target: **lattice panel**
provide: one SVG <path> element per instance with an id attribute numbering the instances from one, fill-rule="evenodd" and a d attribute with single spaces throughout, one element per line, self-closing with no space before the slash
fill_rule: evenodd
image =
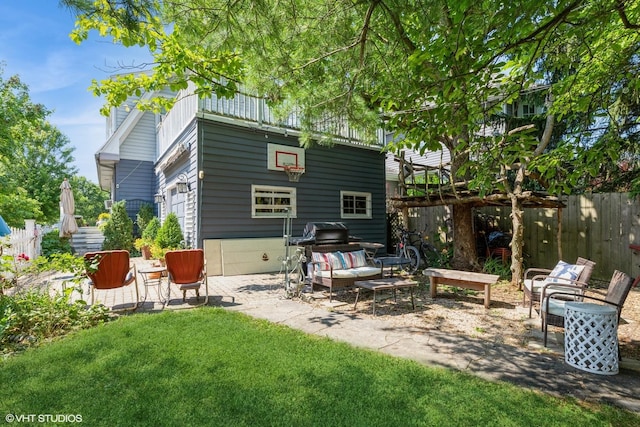
<path id="1" fill-rule="evenodd" d="M 565 362 L 572 366 L 592 373 L 610 375 L 617 374 L 619 369 L 618 364 L 617 313 L 614 307 L 610 312 L 595 313 L 567 307 L 565 315 Z"/>

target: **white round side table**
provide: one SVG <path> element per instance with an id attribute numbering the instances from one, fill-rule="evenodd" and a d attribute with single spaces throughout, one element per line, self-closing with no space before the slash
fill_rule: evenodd
<path id="1" fill-rule="evenodd" d="M 566 302 L 565 307 L 565 362 L 574 367 L 591 373 L 607 375 L 616 375 L 619 371 L 618 337 L 617 333 L 618 313 L 615 306 L 581 302 Z"/>

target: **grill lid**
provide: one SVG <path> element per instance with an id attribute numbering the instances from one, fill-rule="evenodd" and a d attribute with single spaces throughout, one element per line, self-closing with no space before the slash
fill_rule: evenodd
<path id="1" fill-rule="evenodd" d="M 291 238 L 291 243 L 299 245 L 311 245 L 334 244 L 347 244 L 351 241 L 357 241 L 361 239 L 349 236 L 349 231 L 346 225 L 340 222 L 309 222 L 305 226 L 302 237 L 295 238 Z"/>

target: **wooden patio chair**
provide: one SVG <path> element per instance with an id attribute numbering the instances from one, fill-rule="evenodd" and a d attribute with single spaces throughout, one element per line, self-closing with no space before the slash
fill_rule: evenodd
<path id="1" fill-rule="evenodd" d="M 134 267 L 130 262 L 130 256 L 128 251 L 124 250 L 112 250 L 108 251 L 89 252 L 84 255 L 87 276 L 90 280 L 91 300 L 91 305 L 95 304 L 95 293 L 99 290 L 110 290 L 124 287 L 134 283 L 135 289 L 135 300 L 132 307 L 119 309 L 122 310 L 135 310 L 139 304 L 139 295 L 136 271 Z"/>
<path id="2" fill-rule="evenodd" d="M 581 287 L 583 289 L 570 288 L 576 292 L 583 293 L 587 286 L 595 266 L 595 262 L 585 258 L 579 257 L 574 265 L 583 267 L 576 278 L 564 276 L 556 276 L 554 270 L 539 268 L 530 268 L 526 270 L 524 274 L 523 299 L 523 305 L 529 304 L 529 318 L 532 318 L 532 313 L 534 301 L 540 302 L 541 291 L 544 286 L 554 282 L 563 283 L 567 283 Z M 562 263 L 561 260 L 556 267 Z"/>
<path id="3" fill-rule="evenodd" d="M 169 305 L 171 288 L 171 283 L 178 285 L 183 294 L 182 302 L 186 302 L 186 294 L 187 290 L 192 290 L 196 292 L 196 301 L 200 300 L 200 289 L 204 284 L 205 290 L 204 302 L 193 306 L 207 305 L 208 301 L 208 289 L 205 258 L 203 249 L 189 249 L 187 250 L 178 250 L 165 252 L 165 260 L 168 276 L 168 294 L 165 306 Z"/>
<path id="4" fill-rule="evenodd" d="M 566 302 L 573 300 L 577 300 L 581 301 L 587 299 L 598 301 L 615 306 L 618 311 L 618 322 L 625 301 L 634 283 L 634 279 L 625 273 L 615 270 L 603 299 L 595 296 L 577 295 L 572 290 L 573 285 L 558 285 L 553 288 L 543 289 L 541 296 L 541 307 L 542 329 L 544 336 L 544 344 L 545 348 L 547 344 L 548 326 L 550 325 L 564 328 L 564 315 Z M 565 288 L 566 290 L 562 290 L 559 288 Z"/>

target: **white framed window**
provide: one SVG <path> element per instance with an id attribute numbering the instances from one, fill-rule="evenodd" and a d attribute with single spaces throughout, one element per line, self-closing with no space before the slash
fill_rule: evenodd
<path id="1" fill-rule="evenodd" d="M 535 105 L 529 104 L 523 104 L 523 117 L 527 117 L 535 115 Z"/>
<path id="2" fill-rule="evenodd" d="M 290 217 L 295 218 L 297 214 L 296 205 L 296 187 L 290 187 L 266 186 L 256 185 L 252 185 L 252 218 L 283 218 L 287 217 L 287 212 L 290 211 Z"/>
<path id="3" fill-rule="evenodd" d="M 372 217 L 371 208 L 371 193 L 364 192 L 340 191 L 341 205 L 341 218 L 345 219 L 352 218 L 370 219 Z"/>

